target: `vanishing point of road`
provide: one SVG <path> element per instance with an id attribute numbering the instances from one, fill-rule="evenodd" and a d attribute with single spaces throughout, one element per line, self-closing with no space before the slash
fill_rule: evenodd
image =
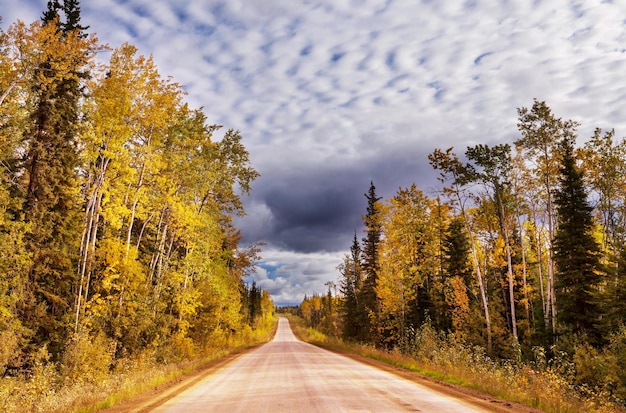
<path id="1" fill-rule="evenodd" d="M 235 359 L 204 379 L 153 410 L 153 412 L 185 413 L 204 412 L 250 413 L 261 412 L 279 413 L 284 412 L 434 412 L 440 413 L 451 412 L 457 413 L 490 411 L 456 398 L 451 398 L 396 375 L 319 348 L 296 339 L 292 332 L 287 319 L 281 317 L 275 338 L 270 342 Z"/>

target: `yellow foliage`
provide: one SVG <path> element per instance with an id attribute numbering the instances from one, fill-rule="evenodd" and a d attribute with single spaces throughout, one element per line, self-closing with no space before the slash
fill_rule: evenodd
<path id="1" fill-rule="evenodd" d="M 451 309 L 452 324 L 455 332 L 460 338 L 464 338 L 468 327 L 470 323 L 470 316 L 471 312 L 469 299 L 465 283 L 462 277 L 458 276 L 455 276 L 449 279 L 452 294 L 450 296 L 446 296 L 446 300 Z"/>
<path id="2" fill-rule="evenodd" d="M 401 339 L 395 335 L 404 335 L 406 317 L 408 312 L 408 303 L 415 299 L 416 287 L 424 282 L 424 274 L 430 271 L 431 259 L 430 249 L 434 239 L 431 235 L 432 225 L 430 213 L 433 204 L 426 196 L 413 185 L 410 189 L 401 189 L 395 197 L 390 200 L 390 205 L 382 206 L 381 213 L 383 217 L 383 238 L 380 251 L 380 266 L 376 292 L 380 302 L 381 320 L 381 328 L 388 330 L 388 335 L 391 340 Z"/>
<path id="3" fill-rule="evenodd" d="M 115 342 L 105 337 L 103 333 L 96 333 L 92 336 L 85 331 L 76 332 L 66 347 L 61 364 L 61 376 L 67 385 L 77 383 L 87 383 L 96 384 L 103 380 L 108 376 L 113 360 L 115 349 Z"/>
<path id="4" fill-rule="evenodd" d="M 232 215 L 243 210 L 236 190 L 246 193 L 257 174 L 249 165 L 248 154 L 237 131 L 228 130 L 222 139 L 213 143 L 212 136 L 218 126 L 208 126 L 202 110 L 191 110 L 183 102 L 183 87 L 160 74 L 152 58 L 138 55 L 137 48 L 127 43 L 113 50 L 108 64 L 97 66 L 94 53 L 103 49 L 95 37 L 57 30 L 57 24 L 42 26 L 38 21 L 28 26 L 18 21 L 0 34 L 0 159 L 11 159 L 25 151 L 22 137 L 38 99 L 48 88 L 72 79 L 88 92 L 80 101 L 75 141 L 80 163 L 76 169 L 75 204 L 83 206 L 83 228 L 78 229 L 76 245 L 63 245 L 76 255 L 77 272 L 67 289 L 69 297 L 61 297 L 70 305 L 58 319 L 71 320 L 74 332 L 64 349 L 54 349 L 59 364 L 47 363 L 43 356 L 32 355 L 33 373 L 25 400 L 45 399 L 61 380 L 68 385 L 94 385 L 108 376 L 114 357 L 152 358 L 158 352 L 163 361 L 198 356 L 197 351 L 212 333 L 224 337 L 224 345 L 258 335 L 242 320 L 240 283 L 252 261 L 237 258 L 239 235 L 232 225 Z M 8 190 L 10 175 L 0 177 L 0 342 L 0 372 L 19 357 L 34 333 L 21 326 L 17 306 L 27 286 L 31 258 L 22 244 L 30 229 L 20 221 L 22 199 L 13 199 Z M 265 331 L 272 318 L 273 303 L 267 291 L 262 293 L 260 328 Z M 51 374 L 58 365 L 61 376 Z"/>

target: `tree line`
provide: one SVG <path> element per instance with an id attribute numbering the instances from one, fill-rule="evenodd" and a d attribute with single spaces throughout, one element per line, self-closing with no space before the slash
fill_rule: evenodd
<path id="1" fill-rule="evenodd" d="M 169 348 L 182 355 L 206 345 L 212 335 L 232 335 L 254 325 L 260 317 L 270 314 L 273 306 L 268 294 L 255 286 L 248 288 L 242 281 L 258 257 L 259 245 L 240 248 L 240 233 L 233 225 L 232 216 L 244 213 L 240 196 L 249 192 L 251 183 L 257 176 L 239 132 L 231 129 L 218 136 L 221 126 L 209 124 L 201 109 L 191 109 L 184 101 L 183 87 L 160 74 L 152 58 L 139 55 L 136 47 L 125 44 L 113 49 L 103 45 L 81 25 L 78 0 L 49 1 L 41 21 L 27 25 L 19 20 L 0 32 L 0 271 L 0 374 L 27 371 L 40 361 L 62 361 L 70 356 L 68 349 L 86 343 L 110 349 L 113 359 Z M 98 62 L 97 55 L 111 57 L 107 63 Z"/>
<path id="2" fill-rule="evenodd" d="M 626 356 L 626 300 L 626 187 L 623 178 L 626 172 L 626 139 L 616 139 L 614 130 L 598 130 L 581 146 L 576 146 L 578 122 L 557 117 L 544 101 L 534 100 L 532 107 L 518 108 L 519 139 L 510 144 L 468 146 L 460 158 L 452 148 L 434 150 L 427 158 L 437 173 L 442 188 L 429 196 L 415 186 L 400 188 L 390 200 L 377 197 L 374 182 L 366 194 L 367 207 L 363 219 L 365 235 L 360 241 L 355 233 L 351 247 L 338 268 L 340 276 L 339 308 L 333 313 L 325 312 L 323 302 L 317 306 L 310 297 L 302 304 L 322 311 L 315 320 L 334 318 L 342 338 L 410 353 L 420 329 L 425 324 L 471 347 L 479 346 L 492 358 L 539 363 L 565 356 L 574 369 L 579 384 L 600 385 L 623 400 L 626 395 Z"/>

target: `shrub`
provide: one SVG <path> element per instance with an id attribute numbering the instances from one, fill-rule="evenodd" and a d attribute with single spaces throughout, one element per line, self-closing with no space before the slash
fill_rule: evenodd
<path id="1" fill-rule="evenodd" d="M 67 346 L 63 356 L 60 370 L 61 376 L 66 384 L 72 384 L 87 383 L 94 384 L 98 383 L 106 378 L 112 368 L 116 346 L 114 341 L 105 337 L 103 333 L 99 333 L 93 336 L 85 332 L 79 332 L 74 334 Z"/>

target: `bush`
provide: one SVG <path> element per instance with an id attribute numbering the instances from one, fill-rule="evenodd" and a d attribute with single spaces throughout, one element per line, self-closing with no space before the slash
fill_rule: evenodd
<path id="1" fill-rule="evenodd" d="M 74 334 L 67 346 L 63 356 L 60 370 L 61 376 L 66 384 L 76 384 L 85 383 L 96 384 L 104 380 L 108 376 L 113 364 L 116 345 L 114 341 L 105 337 L 103 333 L 99 333 L 94 336 L 92 336 L 86 332 L 79 332 Z"/>

